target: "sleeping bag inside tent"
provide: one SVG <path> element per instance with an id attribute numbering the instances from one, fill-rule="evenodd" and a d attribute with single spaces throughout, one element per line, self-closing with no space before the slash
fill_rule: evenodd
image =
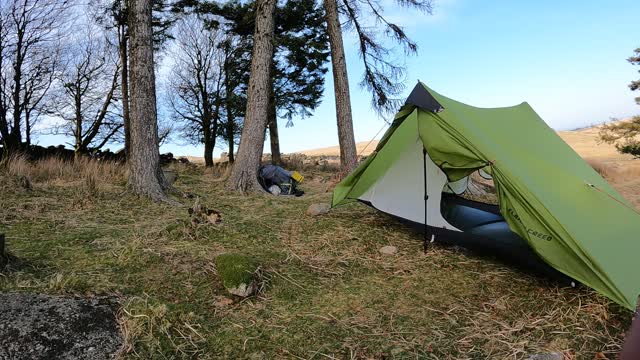
<path id="1" fill-rule="evenodd" d="M 634 310 L 640 290 L 640 279 L 635 274 L 640 252 L 640 214 L 557 135 L 535 112 L 527 103 L 501 108 L 478 108 L 444 97 L 420 82 L 415 88 L 372 154 L 334 189 L 332 207 L 352 201 L 363 202 L 391 215 L 422 226 L 440 242 L 480 247 L 490 252 L 501 253 L 543 271 L 549 267 L 596 290 L 624 307 Z M 495 206 L 466 200 L 454 194 L 463 191 L 468 177 L 477 170 L 492 176 L 499 203 Z"/>

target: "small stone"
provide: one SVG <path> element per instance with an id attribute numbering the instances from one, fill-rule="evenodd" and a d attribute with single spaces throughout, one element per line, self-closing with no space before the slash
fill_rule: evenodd
<path id="1" fill-rule="evenodd" d="M 314 204 L 310 205 L 306 212 L 306 214 L 312 216 L 316 216 L 328 213 L 331 207 L 327 204 L 321 203 L 317 203 L 319 204 Z"/>
<path id="2" fill-rule="evenodd" d="M 551 353 L 543 353 L 531 355 L 531 356 L 526 359 L 528 360 L 563 360 L 565 356 L 561 353 L 557 352 L 553 352 Z"/>
<path id="3" fill-rule="evenodd" d="M 231 294 L 242 297 L 248 297 L 254 294 L 256 290 L 257 287 L 255 281 L 253 281 L 249 283 L 242 283 L 235 287 L 226 288 Z"/>
<path id="4" fill-rule="evenodd" d="M 398 252 L 397 247 L 393 246 L 385 246 L 381 248 L 380 248 L 379 252 L 382 254 L 387 255 L 394 255 Z"/>

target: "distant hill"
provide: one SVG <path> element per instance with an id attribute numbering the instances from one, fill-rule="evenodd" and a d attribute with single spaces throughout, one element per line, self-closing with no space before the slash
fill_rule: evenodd
<path id="1" fill-rule="evenodd" d="M 308 156 L 339 156 L 340 154 L 339 146 L 333 146 L 329 147 L 302 151 L 298 152 Z M 369 155 L 376 147 L 378 143 L 378 140 L 374 140 L 372 141 L 365 141 L 356 143 L 357 155 Z"/>
<path id="2" fill-rule="evenodd" d="M 609 160 L 631 160 L 631 156 L 618 153 L 613 145 L 598 143 L 598 133 L 601 125 L 568 131 L 557 131 L 558 135 L 574 149 L 578 154 L 584 158 L 588 158 L 608 161 Z M 330 147 L 300 151 L 298 152 L 310 156 L 339 156 L 339 146 Z M 369 144 L 369 141 L 359 142 L 356 144 L 357 150 L 359 155 L 368 155 L 375 150 L 379 141 L 375 140 Z"/>
<path id="3" fill-rule="evenodd" d="M 562 139 L 566 142 L 579 154 L 584 158 L 588 158 L 602 160 L 630 160 L 634 158 L 630 155 L 620 154 L 612 144 L 599 143 L 598 138 L 598 134 L 602 125 L 599 125 L 570 131 L 558 131 L 558 133 Z M 619 121 L 628 121 L 627 119 Z"/>

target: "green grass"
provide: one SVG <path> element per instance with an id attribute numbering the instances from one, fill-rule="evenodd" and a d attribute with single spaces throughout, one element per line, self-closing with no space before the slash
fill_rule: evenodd
<path id="1" fill-rule="evenodd" d="M 219 277 L 224 286 L 228 289 L 235 288 L 243 284 L 250 285 L 254 280 L 254 278 L 259 266 L 254 260 L 247 256 L 241 254 L 229 253 L 217 255 L 215 262 L 215 266 Z"/>
<path id="2" fill-rule="evenodd" d="M 313 203 L 330 201 L 329 183 L 332 173 L 305 173 L 304 198 L 257 195 L 245 197 L 225 192 L 221 183 L 199 168 L 181 169 L 177 188 L 199 195 L 203 205 L 222 212 L 223 223 L 192 225 L 187 209 L 194 200 L 179 199 L 185 207 L 156 204 L 126 194 L 122 183 L 100 184 L 94 193 L 83 192 L 84 182 L 35 182 L 33 192 L 21 189 L 0 173 L 0 229 L 7 234 L 7 247 L 14 258 L 7 272 L 0 274 L 0 292 L 12 291 L 84 295 L 111 294 L 120 298 L 122 308 L 119 314 L 128 345 L 126 357 L 153 358 L 375 358 L 478 359 L 497 358 L 524 359 L 529 354 L 545 351 L 562 351 L 570 357 L 592 359 L 598 351 L 613 358 L 630 323 L 630 314 L 587 288 L 563 288 L 490 260 L 452 249 L 436 247 L 425 255 L 422 251 L 421 237 L 385 215 L 358 203 L 344 206 L 317 217 L 305 216 L 305 209 Z M 263 283 L 259 296 L 243 300 L 227 294 L 214 266 L 217 254 L 240 253 L 251 257 L 261 264 Z M 377 251 L 384 245 L 394 245 L 400 250 L 396 256 L 384 256 Z"/>

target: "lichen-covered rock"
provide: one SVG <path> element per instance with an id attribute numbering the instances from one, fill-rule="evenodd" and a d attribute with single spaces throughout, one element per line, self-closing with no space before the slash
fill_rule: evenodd
<path id="1" fill-rule="evenodd" d="M 226 288 L 231 294 L 242 297 L 248 297 L 254 294 L 257 289 L 256 281 L 252 281 L 248 284 L 246 283 L 242 283 L 235 287 Z"/>
<path id="2" fill-rule="evenodd" d="M 115 302 L 106 298 L 80 298 L 21 293 L 0 294 L 0 359 L 112 359 L 124 343 L 115 316 Z"/>
<path id="3" fill-rule="evenodd" d="M 324 214 L 330 211 L 330 207 L 328 204 L 322 203 L 317 203 L 319 204 L 314 204 L 310 205 L 306 212 L 306 214 L 312 216 L 316 216 Z"/>
<path id="4" fill-rule="evenodd" d="M 247 297 L 253 295 L 257 289 L 258 280 L 257 275 L 259 267 L 253 259 L 247 256 L 239 254 L 228 253 L 222 254 L 216 257 L 216 268 L 224 286 L 231 294 L 243 297 Z"/>

